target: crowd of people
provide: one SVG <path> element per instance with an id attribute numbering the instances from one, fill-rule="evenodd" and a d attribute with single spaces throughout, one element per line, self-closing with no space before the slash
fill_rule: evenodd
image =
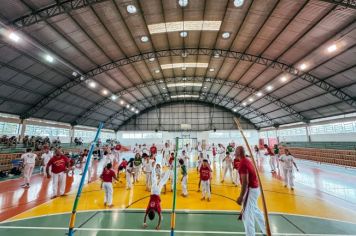
<path id="1" fill-rule="evenodd" d="M 253 164 L 242 146 L 236 146 L 234 142 L 229 143 L 226 147 L 222 144 L 208 146 L 198 143 L 195 149 L 198 157 L 196 162 L 191 160 L 193 148 L 188 145 L 182 146 L 178 154 L 175 149 L 167 141 L 160 149 L 155 145 L 137 144 L 130 150 L 120 144 L 99 146 L 91 159 L 88 159 L 88 149 L 83 149 L 78 159 L 72 159 L 65 155 L 60 147 L 52 149 L 45 145 L 41 157 L 41 172 L 53 181 L 53 197 L 65 196 L 65 185 L 67 176 L 77 167 L 83 175 L 85 164 L 89 161 L 87 174 L 89 183 L 91 179 L 94 159 L 99 160 L 103 169 L 100 176 L 104 193 L 104 205 L 113 208 L 113 183 L 117 181 L 121 182 L 120 173 L 124 173 L 127 190 L 133 188 L 136 183 L 144 179 L 145 189 L 151 194 L 144 219 L 144 227 L 147 227 L 147 216 L 151 221 L 157 213 L 160 221 L 155 228 L 160 229 L 161 215 L 160 195 L 162 191 L 166 194 L 168 187 L 172 192 L 174 188 L 174 174 L 176 170 L 177 184 L 181 185 L 181 197 L 188 197 L 188 177 L 191 173 L 190 169 L 195 166 L 199 177 L 197 191 L 201 193 L 201 201 L 211 201 L 213 162 L 217 163 L 223 169 L 221 183 L 229 176 L 231 182 L 236 186 L 241 186 L 241 192 L 236 202 L 244 208 L 241 218 L 245 224 L 246 232 L 254 230 L 254 224 L 255 218 L 262 231 L 264 223 L 262 214 L 257 207 L 257 200 L 259 196 L 259 184 Z M 284 154 L 281 155 L 277 144 L 272 149 L 266 144 L 261 151 L 257 144 L 253 149 L 257 166 L 261 165 L 264 158 L 268 159 L 272 174 L 279 168 L 283 173 L 286 187 L 294 188 L 294 168 L 298 170 L 293 157 L 288 150 L 284 148 Z M 24 183 L 21 187 L 30 188 L 30 181 L 37 157 L 30 147 L 21 157 L 23 164 Z M 123 158 L 122 152 L 132 152 L 133 157 Z M 162 160 L 157 161 L 158 154 Z"/>

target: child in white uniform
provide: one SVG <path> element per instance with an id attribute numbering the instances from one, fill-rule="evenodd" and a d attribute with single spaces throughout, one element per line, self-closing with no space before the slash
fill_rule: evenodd
<path id="1" fill-rule="evenodd" d="M 147 154 L 143 153 L 143 155 L 142 157 L 144 158 L 143 163 L 143 171 L 146 175 L 146 191 L 150 191 L 151 187 L 152 168 L 152 166 L 153 160 L 150 159 Z"/>
<path id="2" fill-rule="evenodd" d="M 51 159 L 53 155 L 52 151 L 51 153 L 48 147 L 45 147 L 44 150 L 44 152 L 41 156 L 42 163 L 41 164 L 40 170 L 40 174 L 45 174 L 45 169 L 50 159 Z"/>
<path id="3" fill-rule="evenodd" d="M 299 171 L 295 162 L 294 163 L 294 158 L 290 153 L 288 149 L 284 149 L 284 154 L 280 157 L 280 161 L 284 164 L 282 165 L 284 174 L 284 179 L 285 187 L 287 187 L 289 185 L 291 188 L 291 190 L 294 190 L 294 179 L 293 166 L 295 167 L 297 171 Z"/>
<path id="4" fill-rule="evenodd" d="M 232 164 L 233 162 L 232 157 L 231 157 L 229 152 L 226 152 L 226 156 L 225 157 L 222 161 L 223 162 L 225 162 L 224 172 L 222 181 L 220 182 L 223 183 L 225 179 L 227 173 L 229 172 L 230 178 L 231 178 L 231 182 L 235 183 L 234 182 L 232 174 L 232 166 L 233 168 Z"/>
<path id="5" fill-rule="evenodd" d="M 23 162 L 24 169 L 23 173 L 24 177 L 24 183 L 21 187 L 28 188 L 30 187 L 30 181 L 33 171 L 35 164 L 36 158 L 37 160 L 37 155 L 33 153 L 31 148 L 27 148 L 26 151 L 26 153 L 22 154 L 21 159 Z"/>

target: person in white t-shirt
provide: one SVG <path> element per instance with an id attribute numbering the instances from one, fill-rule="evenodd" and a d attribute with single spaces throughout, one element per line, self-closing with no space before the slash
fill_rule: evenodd
<path id="1" fill-rule="evenodd" d="M 112 154 L 110 150 L 108 151 L 104 151 L 104 166 L 107 166 L 108 163 L 111 163 L 114 167 L 115 156 L 116 155 Z"/>
<path id="2" fill-rule="evenodd" d="M 162 150 L 162 167 L 165 166 L 169 166 L 169 165 L 168 161 L 169 163 L 170 152 L 170 148 L 168 143 L 165 143 L 165 145 L 163 149 Z"/>
<path id="3" fill-rule="evenodd" d="M 187 169 L 189 168 L 189 159 L 190 159 L 188 155 L 185 153 L 187 153 L 186 150 L 182 150 L 182 156 L 178 159 L 183 159 L 184 163 L 185 164 Z"/>
<path id="4" fill-rule="evenodd" d="M 297 166 L 294 160 L 294 158 L 291 154 L 288 149 L 284 149 L 284 154 L 280 157 L 280 161 L 284 164 L 282 166 L 284 174 L 284 179 L 285 187 L 287 187 L 289 185 L 291 188 L 291 190 L 294 190 L 294 178 L 293 167 L 295 167 L 297 171 L 299 171 Z"/>
<path id="5" fill-rule="evenodd" d="M 154 160 L 151 160 L 146 153 L 143 153 L 142 158 L 144 159 L 142 165 L 143 163 L 143 171 L 146 175 L 146 191 L 150 191 L 151 187 L 152 169 L 152 164 Z"/>
<path id="6" fill-rule="evenodd" d="M 53 153 L 50 151 L 48 146 L 45 146 L 43 150 L 43 154 L 41 156 L 41 161 L 40 174 L 45 174 L 45 169 L 49 161 L 53 156 Z"/>
<path id="7" fill-rule="evenodd" d="M 27 148 L 26 151 L 26 153 L 22 154 L 21 159 L 23 163 L 24 170 L 23 172 L 24 180 L 24 184 L 20 187 L 29 188 L 30 186 L 30 180 L 35 166 L 35 162 L 37 158 L 37 155 L 33 153 L 31 148 Z"/>

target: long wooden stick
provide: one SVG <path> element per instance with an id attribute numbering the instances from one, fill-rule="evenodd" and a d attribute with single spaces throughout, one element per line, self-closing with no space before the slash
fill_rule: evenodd
<path id="1" fill-rule="evenodd" d="M 264 194 L 262 183 L 260 177 L 255 160 L 254 156 L 253 155 L 249 144 L 245 136 L 242 128 L 239 121 L 235 116 L 234 119 L 234 120 L 243 138 L 248 150 L 253 164 L 256 171 L 257 176 L 261 193 L 262 200 L 263 206 L 265 223 L 267 236 L 271 236 L 272 235 L 271 233 L 269 221 L 268 212 Z"/>

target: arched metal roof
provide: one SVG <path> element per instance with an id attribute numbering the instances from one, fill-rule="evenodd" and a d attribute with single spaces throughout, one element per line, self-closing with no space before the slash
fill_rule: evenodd
<path id="1" fill-rule="evenodd" d="M 352 112 L 356 111 L 356 65 L 356 5 L 355 1 L 279 0 L 246 0 L 242 7 L 236 8 L 231 0 L 207 1 L 190 0 L 187 7 L 181 8 L 176 0 L 159 1 L 155 0 L 136 1 L 110 0 L 65 0 L 59 1 L 49 0 L 33 1 L 15 0 L 2 3 L 0 10 L 1 31 L 0 48 L 0 112 L 18 114 L 23 118 L 34 117 L 84 125 L 94 125 L 99 121 L 109 121 L 117 126 L 136 113 L 127 110 L 120 105 L 121 100 L 141 111 L 170 101 L 172 95 L 194 94 L 196 98 L 188 100 L 198 100 L 221 106 L 243 115 L 258 127 L 277 125 Z M 188 30 L 188 37 L 179 37 L 180 31 L 157 33 L 150 32 L 149 25 L 176 22 L 207 21 L 221 22 L 218 30 Z M 201 86 L 167 87 L 170 83 L 201 82 Z M 8 37 L 11 32 L 16 32 L 22 39 L 16 43 Z M 136 6 L 137 12 L 131 14 L 125 9 L 129 5 Z M 165 69 L 163 65 L 178 63 L 184 66 Z M 55 61 L 50 63 L 43 58 L 48 54 L 52 55 Z M 205 68 L 185 66 L 189 64 L 203 63 Z M 221 37 L 224 32 L 230 33 L 228 38 Z M 141 40 L 141 36 L 147 36 L 147 43 Z M 97 83 L 95 88 L 89 87 L 92 82 Z M 328 50 L 333 45 L 336 50 Z"/>

